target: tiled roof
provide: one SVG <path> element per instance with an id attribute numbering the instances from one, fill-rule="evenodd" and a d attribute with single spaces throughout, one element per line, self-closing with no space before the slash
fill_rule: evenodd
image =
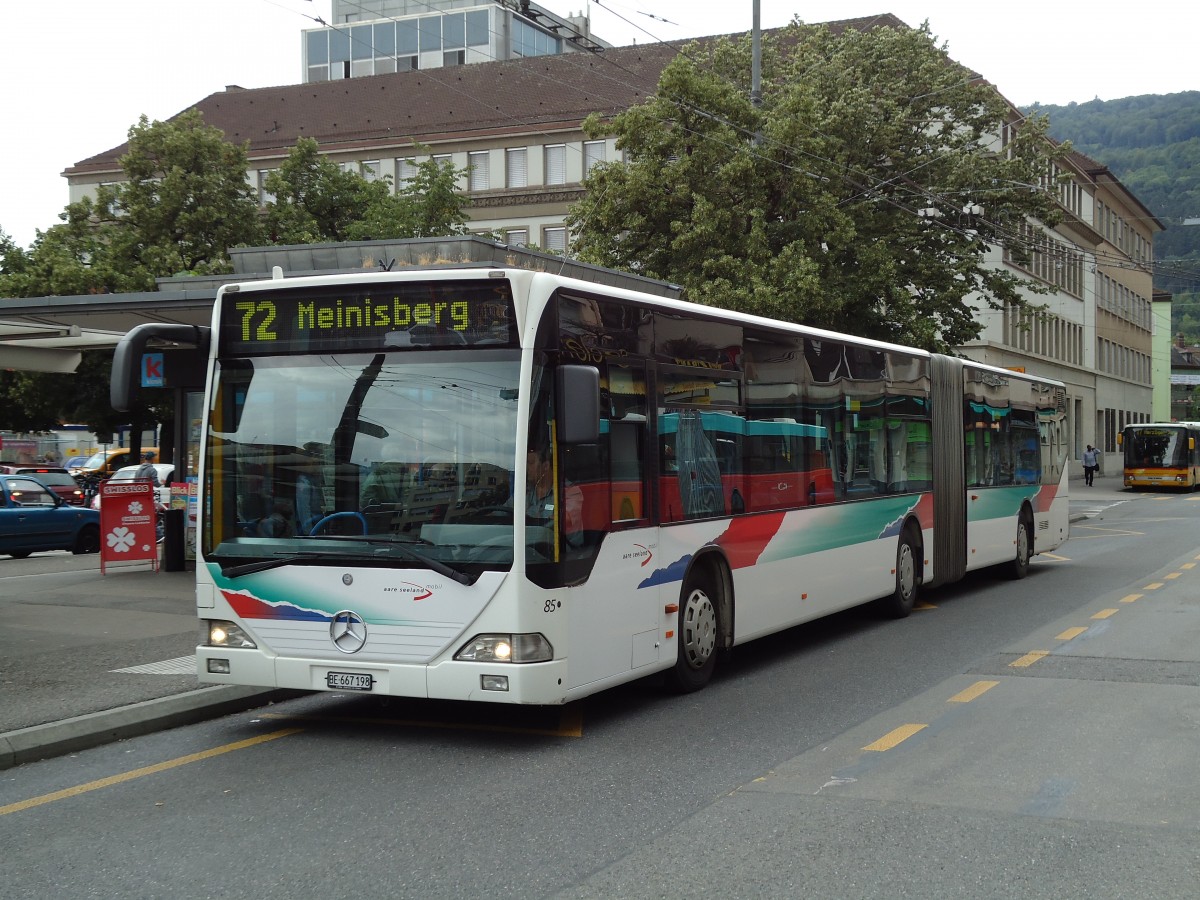
<path id="1" fill-rule="evenodd" d="M 361 149 L 372 145 L 403 146 L 413 141 L 451 140 L 462 137 L 536 132 L 575 127 L 590 113 L 614 114 L 644 101 L 655 90 L 661 71 L 682 45 L 657 44 L 607 49 L 601 53 L 577 53 L 473 64 L 335 81 L 250 89 L 235 87 L 213 94 L 194 104 L 207 124 L 220 128 L 231 142 L 248 142 L 251 159 L 285 155 L 302 136 L 316 139 L 324 152 Z M 64 173 L 69 176 L 117 170 L 119 158 L 129 150 L 126 143 L 76 163 Z M 892 15 L 824 23 L 833 31 L 908 26 Z"/>

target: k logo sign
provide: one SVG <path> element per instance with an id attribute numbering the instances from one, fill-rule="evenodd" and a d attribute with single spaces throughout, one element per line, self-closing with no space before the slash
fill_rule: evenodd
<path id="1" fill-rule="evenodd" d="M 141 387 L 163 387 L 165 383 L 163 371 L 164 363 L 164 356 L 162 352 L 143 354 L 141 372 Z"/>

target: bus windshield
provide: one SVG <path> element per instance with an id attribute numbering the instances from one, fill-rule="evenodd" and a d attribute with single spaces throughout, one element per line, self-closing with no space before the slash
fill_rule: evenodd
<path id="1" fill-rule="evenodd" d="M 1124 447 L 1126 466 L 1137 467 L 1186 467 L 1188 463 L 1187 431 L 1180 427 L 1149 426 L 1129 429 L 1129 435 Z"/>
<path id="2" fill-rule="evenodd" d="M 512 350 L 364 353 L 222 359 L 217 364 L 209 418 L 206 464 L 204 554 L 224 567 L 251 568 L 251 561 L 353 561 L 368 564 L 421 566 L 422 560 L 457 570 L 508 567 L 513 561 L 512 485 L 516 461 L 518 353 Z"/>

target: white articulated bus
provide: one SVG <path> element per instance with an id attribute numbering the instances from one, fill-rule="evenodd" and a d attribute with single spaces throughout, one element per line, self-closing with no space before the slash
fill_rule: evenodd
<path id="1" fill-rule="evenodd" d="M 1034 554 L 1055 548 L 1067 539 L 1065 391 L 1057 382 L 944 356 L 520 267 L 516 262 L 274 279 L 227 285 L 219 290 L 207 344 L 208 367 L 197 569 L 197 608 L 204 625 L 197 666 L 202 682 L 530 704 L 559 704 L 660 671 L 681 691 L 705 685 L 722 650 L 872 600 L 892 616 L 908 615 L 920 587 L 955 581 L 969 570 L 1001 564 L 1022 578 Z M 114 366 L 114 406 L 148 341 L 181 327 L 149 324 L 127 335 Z"/>

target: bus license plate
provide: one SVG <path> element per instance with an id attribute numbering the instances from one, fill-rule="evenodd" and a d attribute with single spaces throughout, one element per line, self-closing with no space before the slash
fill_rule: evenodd
<path id="1" fill-rule="evenodd" d="M 331 689 L 361 691 L 371 691 L 373 687 L 373 676 L 369 674 L 336 672 L 327 672 L 326 679 L 327 687 Z"/>

